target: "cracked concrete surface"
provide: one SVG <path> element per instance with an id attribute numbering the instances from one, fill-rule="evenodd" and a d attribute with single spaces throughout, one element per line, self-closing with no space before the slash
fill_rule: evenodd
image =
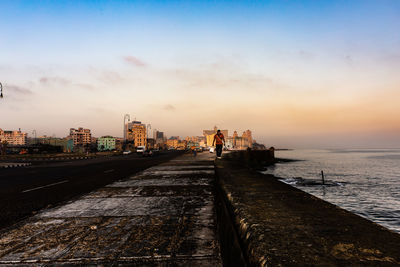
<path id="1" fill-rule="evenodd" d="M 0 265 L 14 266 L 89 265 L 172 265 L 185 266 L 191 264 L 198 266 L 222 266 L 220 248 L 217 236 L 213 189 L 214 183 L 214 171 L 212 154 L 201 153 L 195 158 L 188 154 L 163 164 L 148 169 L 125 180 L 121 180 L 57 207 L 45 210 L 2 233 L 0 237 Z"/>

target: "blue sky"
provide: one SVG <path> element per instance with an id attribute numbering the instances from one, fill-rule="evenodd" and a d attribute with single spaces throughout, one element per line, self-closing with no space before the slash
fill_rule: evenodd
<path id="1" fill-rule="evenodd" d="M 139 1 L 4 1 L 0 2 L 2 16 L 0 23 L 0 80 L 5 86 L 5 96 L 0 106 L 0 128 L 7 129 L 23 128 L 28 132 L 35 128 L 41 134 L 66 135 L 69 127 L 91 127 L 96 135 L 120 135 L 120 120 L 125 112 L 173 135 L 199 135 L 202 129 L 217 124 L 223 128 L 243 130 L 252 129 L 260 141 L 293 146 L 328 146 L 332 143 L 359 146 L 400 146 L 395 136 L 399 133 L 400 111 L 393 99 L 399 96 L 400 38 L 400 1 Z M 348 137 L 360 134 L 366 137 L 359 140 Z"/>

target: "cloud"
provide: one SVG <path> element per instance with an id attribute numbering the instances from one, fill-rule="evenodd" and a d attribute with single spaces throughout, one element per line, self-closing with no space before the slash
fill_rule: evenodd
<path id="1" fill-rule="evenodd" d="M 175 79 L 185 90 L 197 91 L 232 92 L 241 92 L 244 90 L 255 92 L 263 92 L 266 90 L 282 89 L 284 85 L 282 85 L 271 78 L 263 74 L 253 74 L 240 71 L 240 69 L 232 70 L 229 67 L 223 68 L 224 67 L 216 68 L 211 65 L 206 68 L 196 69 L 178 69 L 166 71 L 165 74 L 169 79 Z"/>
<path id="2" fill-rule="evenodd" d="M 99 76 L 99 80 L 105 83 L 110 84 L 114 84 L 119 83 L 123 81 L 124 81 L 124 79 L 119 73 L 112 71 L 103 71 Z"/>
<path id="3" fill-rule="evenodd" d="M 72 83 L 68 80 L 64 78 L 58 77 L 41 77 L 39 80 L 40 84 L 45 85 L 56 84 L 66 86 L 71 84 Z"/>
<path id="4" fill-rule="evenodd" d="M 79 83 L 75 84 L 74 85 L 87 90 L 92 91 L 96 88 L 95 87 L 89 84 Z"/>
<path id="5" fill-rule="evenodd" d="M 19 86 L 11 85 L 7 85 L 9 86 L 3 86 L 3 91 L 9 90 L 12 93 L 22 94 L 25 95 L 30 95 L 34 93 L 30 90 Z"/>
<path id="6" fill-rule="evenodd" d="M 164 106 L 163 105 L 163 109 L 169 111 L 173 111 L 177 109 L 173 106 L 174 105 L 168 104 Z"/>
<path id="7" fill-rule="evenodd" d="M 139 59 L 133 56 L 124 56 L 123 59 L 126 63 L 130 64 L 137 67 L 144 67 L 148 65 Z"/>

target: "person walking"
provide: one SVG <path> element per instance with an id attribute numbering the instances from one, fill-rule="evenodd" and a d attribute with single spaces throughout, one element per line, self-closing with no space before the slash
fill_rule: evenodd
<path id="1" fill-rule="evenodd" d="M 212 143 L 213 147 L 215 142 L 216 146 L 216 150 L 217 158 L 220 159 L 221 159 L 223 144 L 225 144 L 225 141 L 224 136 L 219 129 L 215 135 L 214 134 L 213 145 Z"/>

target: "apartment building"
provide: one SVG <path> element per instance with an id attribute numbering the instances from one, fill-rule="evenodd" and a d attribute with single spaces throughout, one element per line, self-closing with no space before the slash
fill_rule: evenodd
<path id="1" fill-rule="evenodd" d="M 1 129 L 0 130 L 0 143 L 5 142 L 6 142 L 10 145 L 26 145 L 27 143 L 27 133 L 24 133 L 19 130 L 17 131 L 5 131 Z"/>
<path id="2" fill-rule="evenodd" d="M 98 151 L 108 151 L 116 149 L 116 138 L 115 138 L 111 136 L 103 136 L 97 139 L 97 147 Z"/>
<path id="3" fill-rule="evenodd" d="M 135 121 L 128 123 L 126 128 L 127 130 L 126 137 L 127 135 L 127 141 L 133 142 L 135 147 L 142 146 L 146 146 L 147 144 L 147 136 L 146 125 L 141 123 L 140 121 Z"/>
<path id="4" fill-rule="evenodd" d="M 75 147 L 76 146 L 82 146 L 90 144 L 92 140 L 91 133 L 90 129 L 85 129 L 81 127 L 77 129 L 73 128 L 70 128 L 70 135 L 69 135 L 73 141 Z"/>

